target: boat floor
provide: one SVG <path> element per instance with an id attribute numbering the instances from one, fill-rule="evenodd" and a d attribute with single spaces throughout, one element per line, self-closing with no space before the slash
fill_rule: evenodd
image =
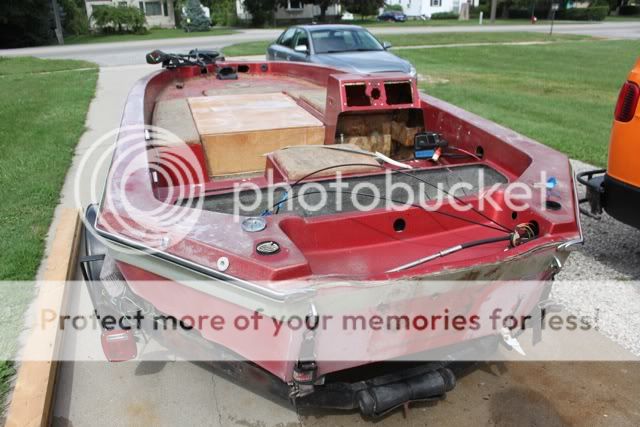
<path id="1" fill-rule="evenodd" d="M 305 217 L 312 217 L 359 210 L 357 206 L 366 206 L 368 210 L 385 207 L 386 203 L 394 201 L 399 207 L 403 204 L 422 204 L 438 200 L 438 185 L 442 190 L 441 196 L 453 192 L 456 197 L 465 197 L 478 194 L 484 188 L 508 182 L 507 178 L 493 169 L 485 165 L 478 164 L 418 170 L 410 174 L 418 178 L 396 173 L 390 176 L 392 194 L 385 193 L 387 176 L 383 174 L 366 175 L 342 179 L 348 186 L 338 199 L 334 189 L 335 180 L 331 177 L 315 183 L 327 190 L 326 203 L 323 203 L 322 195 L 317 194 L 317 188 L 304 193 L 304 204 L 301 203 L 297 196 L 300 192 L 299 188 L 292 189 L 286 197 L 288 201 L 280 205 L 279 213 L 290 213 Z M 261 203 L 257 206 L 253 206 L 256 194 L 253 190 L 237 194 L 233 192 L 209 196 L 204 199 L 203 209 L 222 213 L 233 214 L 238 199 L 244 207 L 252 205 L 252 210 L 241 213 L 248 216 L 255 216 L 273 208 L 274 200 L 280 201 L 285 190 L 276 190 L 273 198 L 268 196 L 269 189 L 264 188 L 260 197 Z M 361 183 L 378 188 L 378 195 L 368 188 L 351 193 Z M 322 206 L 318 209 L 309 209 L 304 206 Z M 466 188 L 459 187 L 461 183 L 469 184 Z"/>

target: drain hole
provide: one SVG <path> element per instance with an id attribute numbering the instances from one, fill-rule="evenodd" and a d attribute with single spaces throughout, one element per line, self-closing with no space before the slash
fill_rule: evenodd
<path id="1" fill-rule="evenodd" d="M 403 218 L 399 218 L 395 220 L 393 224 L 393 227 L 396 232 L 400 232 L 404 231 L 406 227 L 406 223 L 404 219 Z"/>
<path id="2" fill-rule="evenodd" d="M 238 68 L 238 72 L 242 73 L 246 73 L 249 72 L 250 68 L 248 65 L 239 65 Z"/>
<path id="3" fill-rule="evenodd" d="M 562 206 L 559 202 L 548 200 L 545 203 L 546 208 L 553 211 L 557 211 L 561 209 L 563 207 Z"/>
<path id="4" fill-rule="evenodd" d="M 511 215 L 512 219 L 515 220 L 517 219 L 518 215 L 519 214 L 515 211 L 513 211 Z"/>

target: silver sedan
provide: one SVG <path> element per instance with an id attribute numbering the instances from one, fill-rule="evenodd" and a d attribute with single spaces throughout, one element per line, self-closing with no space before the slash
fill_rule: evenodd
<path id="1" fill-rule="evenodd" d="M 367 74 L 385 72 L 402 72 L 415 76 L 417 71 L 409 62 L 389 52 L 390 44 L 380 42 L 368 31 L 362 27 L 350 25 L 303 25 L 291 27 L 284 31 L 275 42 L 267 48 L 267 59 L 277 61 L 294 61 L 315 63 L 362 74 Z"/>

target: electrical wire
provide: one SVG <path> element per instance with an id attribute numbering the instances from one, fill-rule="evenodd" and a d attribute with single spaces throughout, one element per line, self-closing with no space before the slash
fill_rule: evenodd
<path id="1" fill-rule="evenodd" d="M 339 191 L 342 193 L 379 199 L 379 200 L 392 202 L 398 204 L 419 208 L 430 214 L 438 214 L 483 227 L 504 233 L 511 233 L 511 230 L 507 231 L 493 226 L 462 217 L 449 213 L 436 210 L 432 211 L 419 204 L 402 201 L 382 196 L 364 193 L 354 192 L 346 190 Z M 280 205 L 288 200 L 293 200 L 304 195 L 318 194 L 322 191 L 312 191 L 310 192 L 306 192 L 302 194 L 298 193 L 291 196 L 274 204 L 274 207 Z M 326 189 L 325 192 L 330 193 L 338 193 L 338 190 L 334 190 Z"/>
<path id="2" fill-rule="evenodd" d="M 393 273 L 406 270 L 423 264 L 436 259 L 441 258 L 460 251 L 466 249 L 483 245 L 495 243 L 503 241 L 513 241 L 514 239 L 512 235 L 517 233 L 513 233 L 509 235 L 483 239 L 467 242 L 448 248 L 433 254 L 402 265 L 386 271 L 388 273 Z"/>
<path id="3" fill-rule="evenodd" d="M 479 211 L 470 204 L 465 202 L 461 199 L 453 194 L 419 177 L 407 172 L 400 170 L 392 170 L 392 173 L 398 173 L 419 181 L 424 183 L 439 191 L 442 191 L 464 205 L 468 206 L 472 211 L 501 228 L 502 231 L 510 233 L 512 230 Z M 387 170 L 387 168 L 383 166 L 364 163 L 344 163 L 346 164 L 333 165 L 313 171 L 295 181 L 291 186 L 292 188 L 298 185 L 303 181 L 319 173 L 329 170 L 343 167 L 360 166 L 375 167 Z M 290 198 L 288 197 L 273 205 L 271 209 L 274 209 L 281 204 Z"/>

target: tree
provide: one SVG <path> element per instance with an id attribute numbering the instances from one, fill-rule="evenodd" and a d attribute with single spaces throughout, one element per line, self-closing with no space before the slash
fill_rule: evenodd
<path id="1" fill-rule="evenodd" d="M 75 35 L 87 34 L 89 31 L 89 25 L 84 3 L 84 0 L 57 0 L 63 12 L 63 27 L 66 34 Z"/>
<path id="2" fill-rule="evenodd" d="M 210 29 L 211 23 L 210 19 L 205 14 L 199 0 L 188 0 L 185 7 L 185 16 L 182 21 L 182 26 L 185 31 L 190 32 L 207 31 Z"/>
<path id="3" fill-rule="evenodd" d="M 12 1 L 4 0 L 0 2 L 0 47 L 5 48 L 10 48 L 48 44 L 52 39 L 53 35 L 52 30 L 52 22 L 51 5 L 49 0 L 16 0 Z"/>
<path id="4" fill-rule="evenodd" d="M 360 15 L 364 18 L 366 16 L 377 15 L 380 8 L 382 8 L 386 5 L 384 0 L 342 0 L 342 4 L 345 9 L 353 14 Z"/>
<path id="5" fill-rule="evenodd" d="M 497 10 L 497 6 L 498 0 L 491 0 L 490 19 L 491 24 L 495 23 L 496 16 Z"/>
<path id="6" fill-rule="evenodd" d="M 235 0 L 218 0 L 213 3 L 211 9 L 211 14 L 214 25 L 229 26 L 235 26 L 237 22 L 236 8 L 236 4 Z"/>
<path id="7" fill-rule="evenodd" d="M 266 23 L 272 20 L 277 3 L 277 0 L 243 0 L 244 9 L 251 15 L 251 24 L 255 27 L 262 27 Z"/>
<path id="8" fill-rule="evenodd" d="M 319 21 L 323 23 L 326 19 L 326 13 L 328 8 L 333 5 L 339 3 L 339 0 L 303 0 L 302 2 L 316 5 L 320 7 L 320 12 Z"/>

